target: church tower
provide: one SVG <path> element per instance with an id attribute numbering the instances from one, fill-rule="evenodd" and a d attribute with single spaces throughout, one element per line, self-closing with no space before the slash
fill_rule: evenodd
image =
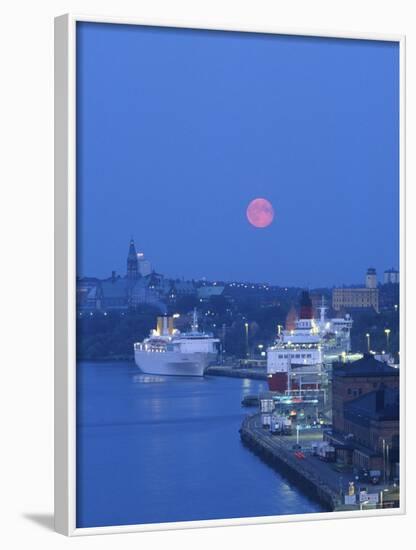
<path id="1" fill-rule="evenodd" d="M 132 238 L 129 245 L 129 250 L 127 258 L 127 279 L 134 280 L 138 279 L 138 260 L 134 242 Z"/>

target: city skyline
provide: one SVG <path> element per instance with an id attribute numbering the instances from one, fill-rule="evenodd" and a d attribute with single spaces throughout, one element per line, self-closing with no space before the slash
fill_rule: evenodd
<path id="1" fill-rule="evenodd" d="M 244 280 L 240 279 L 228 280 L 217 277 L 210 279 L 206 277 L 197 278 L 184 275 L 173 275 L 170 273 L 162 273 L 153 264 L 150 257 L 143 251 L 138 248 L 136 253 L 138 261 L 146 261 L 150 267 L 146 268 L 152 272 L 159 273 L 168 279 L 201 282 L 218 282 L 226 284 L 235 283 L 245 283 L 249 284 L 262 285 L 266 284 L 270 286 L 300 288 L 314 288 L 309 285 L 278 284 L 266 280 L 262 281 L 254 280 Z M 99 277 L 94 274 L 88 274 L 83 276 L 77 275 L 79 277 L 89 277 L 106 280 L 114 275 L 122 277 L 128 276 L 127 273 L 128 269 L 125 264 L 120 270 L 110 269 L 103 277 Z M 382 284 L 384 279 L 385 273 L 394 272 L 399 273 L 399 269 L 394 266 L 389 266 L 380 271 L 376 269 L 376 275 L 378 283 Z M 367 267 L 361 273 L 362 277 L 362 281 L 345 281 L 339 284 L 341 287 L 346 285 L 353 286 L 365 286 L 365 275 L 368 269 L 373 267 Z M 330 285 L 315 285 L 315 288 L 336 288 L 335 284 Z M 129 242 L 129 246 L 128 251 L 130 252 L 131 242 L 136 246 L 135 239 L 132 237 Z M 126 257 L 130 256 L 127 253 Z"/>
<path id="2" fill-rule="evenodd" d="M 399 51 L 396 43 L 318 38 L 278 36 L 179 29 L 164 29 L 83 23 L 78 26 L 78 89 L 77 136 L 78 275 L 105 278 L 114 270 L 124 273 L 124 250 L 130 234 L 158 271 L 176 278 L 266 282 L 270 284 L 314 287 L 361 283 L 366 268 L 373 265 L 380 274 L 390 267 L 399 268 L 399 92 L 398 87 Z M 267 199 L 274 208 L 274 222 L 264 229 L 251 226 L 245 214 L 249 203 L 259 197 Z M 152 50 L 152 64 L 141 53 Z"/>

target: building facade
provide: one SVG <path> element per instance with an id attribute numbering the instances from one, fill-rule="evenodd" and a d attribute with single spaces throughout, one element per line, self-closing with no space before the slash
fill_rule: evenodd
<path id="1" fill-rule="evenodd" d="M 352 363 L 338 363 L 333 366 L 332 393 L 332 431 L 325 433 L 325 439 L 335 447 L 337 460 L 361 469 L 386 471 L 389 476 L 395 464 L 399 461 L 398 453 L 399 445 L 398 437 L 399 431 L 399 369 L 377 360 L 370 354 L 366 354 L 363 358 Z"/>
<path id="2" fill-rule="evenodd" d="M 347 403 L 344 407 L 344 430 L 351 438 L 354 444 L 351 455 L 351 461 L 354 466 L 367 470 L 378 470 L 386 473 L 386 478 L 389 479 L 394 469 L 394 465 L 399 462 L 399 390 L 395 388 L 389 388 L 382 386 L 377 390 L 364 395 Z"/>
<path id="3" fill-rule="evenodd" d="M 373 354 L 365 354 L 362 358 L 351 363 L 334 363 L 332 375 L 332 422 L 334 430 L 341 432 L 345 432 L 344 419 L 344 405 L 350 401 L 380 388 L 381 386 L 389 388 L 399 388 L 399 369 L 392 367 L 385 362 L 382 362 L 375 359 Z"/>
<path id="4" fill-rule="evenodd" d="M 343 309 L 358 308 L 371 308 L 378 312 L 379 310 L 379 290 L 377 284 L 377 276 L 375 268 L 368 268 L 366 276 L 366 286 L 363 288 L 335 288 L 332 292 L 332 306 L 335 311 L 339 311 Z"/>

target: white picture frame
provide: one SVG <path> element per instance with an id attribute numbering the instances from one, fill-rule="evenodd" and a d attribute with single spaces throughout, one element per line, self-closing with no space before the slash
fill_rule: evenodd
<path id="1" fill-rule="evenodd" d="M 281 28 L 266 24 L 260 28 L 254 25 L 208 25 L 197 21 L 193 24 L 176 21 L 167 21 L 67 14 L 55 18 L 55 372 L 55 528 L 57 532 L 69 536 L 222 526 L 229 525 L 259 524 L 313 520 L 327 520 L 361 516 L 396 515 L 405 513 L 405 380 L 406 376 L 405 339 L 405 127 L 405 37 L 401 35 L 372 34 Z M 76 527 L 76 369 L 76 302 L 76 169 L 76 26 L 77 22 L 88 22 L 214 30 L 265 33 L 303 36 L 391 41 L 398 42 L 400 49 L 400 314 L 400 339 L 401 361 L 400 388 L 400 470 L 401 484 L 400 507 L 386 510 L 340 512 L 230 519 L 196 521 L 169 523 L 82 528 Z"/>

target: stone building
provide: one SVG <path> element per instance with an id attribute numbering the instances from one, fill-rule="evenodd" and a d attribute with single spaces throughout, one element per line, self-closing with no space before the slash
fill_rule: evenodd
<path id="1" fill-rule="evenodd" d="M 386 470 L 386 478 L 389 478 L 395 464 L 399 462 L 399 390 L 395 388 L 387 388 L 383 386 L 377 390 L 366 394 L 345 404 L 344 409 L 344 428 L 353 444 L 351 452 L 351 463 L 356 467 L 369 470 Z"/>
<path id="2" fill-rule="evenodd" d="M 390 464 L 388 474 L 392 469 L 394 463 L 398 462 L 399 406 L 399 369 L 377 360 L 370 354 L 366 354 L 363 358 L 352 363 L 342 363 L 334 364 L 332 383 L 332 431 L 325 433 L 325 439 L 335 446 L 337 460 L 364 469 L 372 469 L 383 470 Z"/>
<path id="3" fill-rule="evenodd" d="M 391 367 L 387 363 L 376 360 L 372 354 L 365 354 L 362 358 L 351 363 L 334 363 L 332 375 L 332 422 L 334 430 L 344 432 L 344 405 L 349 401 L 376 390 L 380 387 L 399 388 L 399 369 Z"/>
<path id="4" fill-rule="evenodd" d="M 366 287 L 336 288 L 332 290 L 332 306 L 335 311 L 340 311 L 341 309 L 362 308 L 372 308 L 378 312 L 379 310 L 379 290 L 377 286 L 377 279 L 376 270 L 373 268 L 368 268 L 366 276 Z"/>

